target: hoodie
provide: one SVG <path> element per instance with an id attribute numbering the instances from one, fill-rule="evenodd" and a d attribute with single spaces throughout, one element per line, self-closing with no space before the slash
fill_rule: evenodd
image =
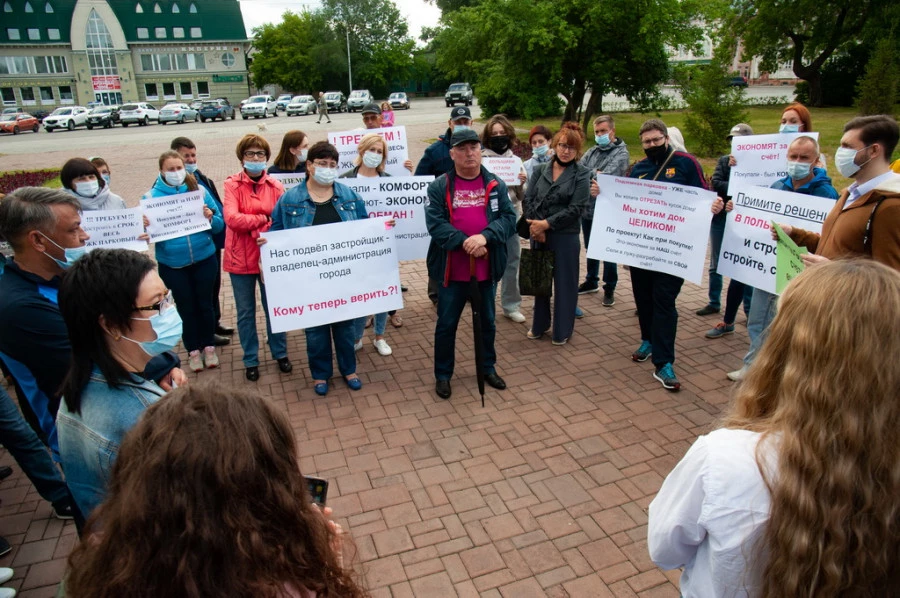
<path id="1" fill-rule="evenodd" d="M 793 180 L 788 176 L 780 179 L 771 185 L 771 188 L 784 191 L 794 192 L 832 199 L 837 199 L 839 195 L 837 191 L 832 185 L 832 181 L 827 175 L 825 169 L 819 168 L 813 168 L 814 176 L 810 181 L 800 187 L 795 189 L 793 185 Z"/>
<path id="2" fill-rule="evenodd" d="M 111 192 L 109 186 L 106 182 L 101 180 L 98 193 L 92 197 L 85 197 L 69 189 L 64 190 L 77 199 L 81 205 L 83 211 L 108 210 L 117 210 L 126 209 L 126 205 L 123 199 L 119 196 Z"/>

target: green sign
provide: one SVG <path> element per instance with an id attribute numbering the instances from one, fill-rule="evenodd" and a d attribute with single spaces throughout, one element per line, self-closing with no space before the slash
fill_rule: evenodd
<path id="1" fill-rule="evenodd" d="M 228 82 L 241 82 L 245 79 L 243 75 L 217 75 L 213 74 L 213 82 L 217 82 L 221 83 Z"/>
<path id="2" fill-rule="evenodd" d="M 772 226 L 778 235 L 776 253 L 776 294 L 782 294 L 788 283 L 805 269 L 801 256 L 809 252 L 805 247 L 799 247 L 784 231 L 780 226 L 773 221 Z"/>

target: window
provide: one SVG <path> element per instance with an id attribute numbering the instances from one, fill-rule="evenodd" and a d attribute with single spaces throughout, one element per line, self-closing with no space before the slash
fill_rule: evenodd
<path id="1" fill-rule="evenodd" d="M 173 37 L 178 39 L 182 39 L 185 38 L 185 31 L 183 27 L 173 27 Z"/>
<path id="2" fill-rule="evenodd" d="M 232 67 L 235 63 L 235 57 L 232 53 L 226 52 L 221 57 L 223 65 L 226 67 Z"/>
<path id="3" fill-rule="evenodd" d="M 191 27 L 190 32 L 191 39 L 192 38 L 201 38 L 202 36 L 202 31 L 200 27 Z"/>
<path id="4" fill-rule="evenodd" d="M 25 5 L 25 12 L 28 13 L 33 13 L 34 11 L 30 2 L 26 2 Z"/>
<path id="5" fill-rule="evenodd" d="M 178 3 L 173 3 L 172 8 L 172 12 L 173 14 L 177 14 L 180 13 L 180 10 L 177 4 Z"/>
<path id="6" fill-rule="evenodd" d="M 148 39 L 149 37 L 149 33 L 148 28 L 144 27 L 138 27 L 137 30 L 137 35 L 138 39 Z"/>
<path id="7" fill-rule="evenodd" d="M 144 12 L 144 10 L 141 4 L 138 2 L 136 5 L 135 10 L 136 14 L 143 14 Z"/>
<path id="8" fill-rule="evenodd" d="M 11 6 L 10 2 L 6 1 L 7 2 L 4 2 L 3 8 L 4 12 L 9 13 L 13 12 L 12 6 Z"/>
<path id="9" fill-rule="evenodd" d="M 40 87 L 39 90 L 40 96 L 42 103 L 53 103 L 54 97 L 52 87 L 47 86 L 45 87 Z"/>
<path id="10" fill-rule="evenodd" d="M 165 39 L 167 36 L 167 32 L 165 27 L 156 27 L 154 30 L 154 34 L 157 39 Z"/>
<path id="11" fill-rule="evenodd" d="M 189 8 L 189 12 L 192 14 L 197 14 L 198 11 L 196 5 L 193 3 L 191 3 Z"/>
<path id="12" fill-rule="evenodd" d="M 162 13 L 162 11 L 160 6 L 157 2 L 154 6 L 154 13 L 158 13 L 156 14 Z"/>
<path id="13" fill-rule="evenodd" d="M 54 11 L 53 7 L 50 2 L 46 2 L 45 7 L 45 13 L 50 14 L 54 13 Z"/>
<path id="14" fill-rule="evenodd" d="M 209 86 L 208 82 L 204 81 L 197 81 L 197 87 L 198 97 L 203 98 L 209 98 Z"/>
<path id="15" fill-rule="evenodd" d="M 180 96 L 185 99 L 192 99 L 193 97 L 192 85 L 191 82 L 180 82 Z"/>
<path id="16" fill-rule="evenodd" d="M 24 87 L 20 89 L 20 95 L 22 99 L 22 103 L 25 105 L 36 105 L 34 90 L 32 87 Z"/>
<path id="17" fill-rule="evenodd" d="M 59 91 L 60 103 L 65 104 L 74 104 L 74 99 L 72 91 L 71 86 L 59 86 L 58 89 Z"/>
<path id="18" fill-rule="evenodd" d="M 174 83 L 168 82 L 170 83 L 163 83 L 163 96 L 165 100 L 175 99 L 175 87 Z"/>
<path id="19" fill-rule="evenodd" d="M 143 71 L 159 71 L 182 70 L 192 71 L 206 69 L 204 53 L 188 53 L 186 54 L 141 54 L 141 67 Z"/>
<path id="20" fill-rule="evenodd" d="M 0 88 L 0 96 L 2 99 L 4 105 L 11 104 L 15 106 L 16 102 L 13 88 Z"/>
<path id="21" fill-rule="evenodd" d="M 16 28 L 8 28 L 7 33 L 8 39 L 12 41 L 21 39 L 20 35 L 20 31 Z"/>
<path id="22" fill-rule="evenodd" d="M 60 40 L 60 30 L 57 28 L 47 28 L 47 35 L 49 40 Z"/>
<path id="23" fill-rule="evenodd" d="M 145 93 L 147 100 L 152 100 L 154 101 L 158 99 L 158 91 L 156 83 L 145 83 Z"/>
<path id="24" fill-rule="evenodd" d="M 68 72 L 66 58 L 63 56 L 7 56 L 5 57 L 0 57 L 0 74 L 55 74 Z"/>
<path id="25" fill-rule="evenodd" d="M 29 40 L 40 40 L 40 30 L 35 28 L 31 28 L 27 29 L 27 31 L 28 36 Z"/>

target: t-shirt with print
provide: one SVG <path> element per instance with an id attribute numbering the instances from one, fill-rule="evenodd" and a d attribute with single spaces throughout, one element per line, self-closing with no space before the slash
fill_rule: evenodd
<path id="1" fill-rule="evenodd" d="M 480 175 L 474 179 L 465 179 L 459 176 L 455 177 L 455 182 L 452 200 L 452 213 L 450 221 L 451 225 L 468 236 L 479 234 L 487 227 L 487 201 L 483 180 Z M 454 281 L 469 281 L 471 277 L 470 272 L 470 256 L 461 248 L 450 252 L 450 273 L 449 280 Z M 476 280 L 481 281 L 490 280 L 490 271 L 489 262 L 486 256 L 476 259 Z"/>

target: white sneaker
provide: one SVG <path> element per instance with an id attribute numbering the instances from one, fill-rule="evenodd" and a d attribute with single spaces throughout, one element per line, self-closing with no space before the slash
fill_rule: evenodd
<path id="1" fill-rule="evenodd" d="M 0 598 L 14 598 L 16 595 L 16 590 L 11 588 L 0 588 Z"/>
<path id="2" fill-rule="evenodd" d="M 746 373 L 746 367 L 742 367 L 741 369 L 730 372 L 729 371 L 726 375 L 729 380 L 736 382 L 742 381 Z"/>
<path id="3" fill-rule="evenodd" d="M 205 365 L 207 369 L 213 369 L 218 368 L 220 364 L 219 359 L 215 351 L 215 346 L 204 347 L 203 353 L 203 357 Z"/>
<path id="4" fill-rule="evenodd" d="M 522 323 L 526 321 L 525 316 L 519 311 L 513 311 L 515 312 L 505 313 L 505 317 L 516 323 Z"/>
<path id="5" fill-rule="evenodd" d="M 4 567 L 0 568 L 0 585 L 8 581 L 13 577 L 14 573 L 13 569 Z"/>
<path id="6" fill-rule="evenodd" d="M 383 356 L 387 356 L 392 354 L 392 350 L 391 348 L 384 339 L 376 339 L 373 343 L 379 354 Z"/>
<path id="7" fill-rule="evenodd" d="M 359 339 L 354 345 L 354 351 L 357 352 L 361 350 L 363 346 L 363 339 Z"/>

